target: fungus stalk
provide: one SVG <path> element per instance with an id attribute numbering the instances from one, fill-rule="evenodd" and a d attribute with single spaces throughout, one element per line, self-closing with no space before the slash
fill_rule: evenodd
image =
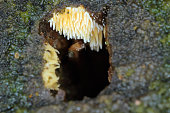
<path id="1" fill-rule="evenodd" d="M 89 42 L 91 50 L 94 50 L 99 51 L 99 48 L 102 49 L 102 40 L 104 32 L 105 31 L 103 26 L 95 22 L 96 21 L 92 19 L 90 15 L 85 9 L 83 6 L 80 6 L 75 8 L 73 7 L 66 7 L 64 11 L 65 12 L 59 13 L 53 13 L 53 17 L 49 20 L 50 24 L 50 27 L 52 27 L 54 31 L 55 30 L 61 34 L 59 35 L 64 35 L 65 38 L 66 36 L 68 40 L 71 39 L 83 39 L 85 44 L 86 43 Z"/>

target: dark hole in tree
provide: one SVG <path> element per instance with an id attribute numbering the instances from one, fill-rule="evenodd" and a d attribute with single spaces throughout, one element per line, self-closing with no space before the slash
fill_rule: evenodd
<path id="1" fill-rule="evenodd" d="M 56 70 L 56 75 L 58 75 L 60 79 L 59 78 L 60 89 L 63 89 L 66 93 L 66 101 L 73 100 L 79 100 L 83 99 L 84 96 L 91 97 L 91 98 L 95 97 L 109 84 L 108 79 L 109 60 L 109 55 L 104 43 L 105 43 L 103 38 L 103 47 L 102 51 L 100 48 L 99 52 L 93 51 L 90 48 L 87 44 L 85 48 L 80 51 L 74 52 L 69 51 L 70 46 L 74 44 L 76 40 L 67 40 L 63 35 L 59 35 L 59 33 L 51 29 L 49 24 L 47 20 L 42 20 L 39 25 L 39 34 L 43 35 L 48 42 L 49 43 L 60 52 L 59 57 L 61 61 L 60 67 L 61 68 Z M 53 95 L 55 95 L 57 91 L 52 91 Z M 78 53 L 78 57 L 74 57 L 77 56 L 74 54 Z M 78 40 L 81 41 L 83 40 Z"/>
<path id="2" fill-rule="evenodd" d="M 109 56 L 107 51 L 104 47 L 100 52 L 91 51 L 90 48 L 86 48 L 86 50 L 82 50 L 79 54 L 79 58 L 75 60 L 68 57 L 65 61 L 61 62 L 61 74 L 59 82 L 61 85 L 61 89 L 64 89 L 66 92 L 66 100 L 79 100 L 83 99 L 84 96 L 91 97 L 96 97 L 100 92 L 102 90 L 109 84 L 108 79 L 109 58 Z"/>

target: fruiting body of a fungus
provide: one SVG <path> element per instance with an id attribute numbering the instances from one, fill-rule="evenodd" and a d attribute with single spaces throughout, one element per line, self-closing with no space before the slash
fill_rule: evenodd
<path id="1" fill-rule="evenodd" d="M 66 7 L 64 11 L 59 13 L 53 13 L 53 17 L 49 20 L 50 24 L 50 27 L 52 27 L 54 31 L 55 30 L 61 34 L 59 35 L 64 35 L 65 38 L 66 36 L 68 40 L 71 39 L 83 39 L 85 44 L 86 43 L 89 42 L 91 50 L 94 50 L 99 51 L 99 49 L 102 49 L 102 42 L 103 34 L 105 34 L 105 27 L 97 23 L 93 19 L 83 6 L 78 6 L 80 7 Z"/>
<path id="2" fill-rule="evenodd" d="M 42 77 L 44 82 L 45 87 L 49 89 L 56 90 L 58 90 L 59 86 L 58 82 L 59 78 L 56 74 L 55 71 L 56 69 L 60 68 L 59 59 L 57 53 L 60 53 L 49 44 L 47 43 L 44 44 L 45 48 L 45 51 L 43 57 L 43 58 L 45 61 L 44 68 L 42 73 Z"/>

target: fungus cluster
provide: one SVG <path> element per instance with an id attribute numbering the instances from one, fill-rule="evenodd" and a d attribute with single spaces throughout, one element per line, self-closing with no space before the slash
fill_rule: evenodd
<path id="1" fill-rule="evenodd" d="M 94 15 L 93 14 L 88 12 L 81 4 L 80 6 L 76 7 L 68 7 L 64 8 L 64 10 L 57 12 L 53 13 L 53 17 L 46 21 L 41 25 L 42 34 L 46 34 L 44 35 L 45 37 L 47 42 L 44 44 L 45 50 L 43 58 L 45 61 L 44 68 L 42 73 L 42 77 L 44 82 L 45 87 L 48 89 L 54 90 L 58 90 L 59 86 L 62 87 L 62 85 L 60 86 L 58 82 L 59 82 L 59 76 L 57 76 L 55 71 L 60 68 L 60 61 L 58 55 L 59 51 L 55 48 L 53 48 L 51 43 L 49 42 L 52 41 L 56 39 L 59 40 L 61 39 L 55 33 L 59 34 L 61 37 L 65 37 L 67 40 L 71 39 L 75 39 L 74 41 L 68 41 L 68 44 L 74 44 L 69 46 L 71 47 L 67 49 L 69 50 L 68 51 L 74 52 L 74 58 L 76 58 L 77 59 L 79 54 L 75 54 L 79 51 L 84 48 L 85 48 L 85 44 L 83 43 L 89 43 L 90 49 L 96 51 L 100 54 L 98 51 L 102 49 L 103 39 L 106 35 L 106 27 L 103 22 L 103 20 L 105 21 L 103 17 L 103 13 L 99 13 Z M 51 32 L 44 32 L 42 29 L 43 29 L 47 28 Z M 53 42 L 57 45 L 58 44 L 59 44 L 58 40 Z M 60 54 L 60 57 L 63 57 L 64 54 Z M 76 39 L 81 39 L 76 42 Z M 94 16 L 98 15 L 97 18 Z M 48 39 L 52 40 L 48 41 Z M 95 54 L 96 52 L 92 53 Z M 59 52 L 62 53 L 62 51 Z"/>
<path id="2" fill-rule="evenodd" d="M 91 50 L 94 50 L 99 51 L 99 49 L 102 49 L 102 42 L 103 34 L 105 31 L 103 26 L 96 23 L 90 15 L 85 9 L 83 6 L 78 6 L 80 7 L 66 7 L 64 11 L 59 13 L 53 13 L 53 17 L 49 20 L 50 26 L 51 27 L 62 35 L 63 34 L 68 40 L 71 39 L 83 39 L 84 43 L 85 43 L 89 42 Z"/>
<path id="3" fill-rule="evenodd" d="M 43 58 L 45 61 L 44 68 L 42 73 L 42 77 L 44 82 L 45 87 L 49 89 L 56 90 L 58 90 L 59 86 L 58 82 L 59 78 L 56 74 L 55 71 L 56 69 L 60 68 L 59 59 L 57 53 L 60 53 L 57 50 L 52 47 L 49 43 L 45 43 L 44 45 L 45 47 L 45 51 L 43 57 Z"/>

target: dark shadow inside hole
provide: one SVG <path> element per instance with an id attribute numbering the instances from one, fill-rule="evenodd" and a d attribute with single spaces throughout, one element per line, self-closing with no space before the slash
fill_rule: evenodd
<path id="1" fill-rule="evenodd" d="M 108 79 L 108 70 L 110 65 L 109 64 L 109 56 L 108 51 L 104 48 L 98 52 L 94 51 L 91 51 L 89 47 L 87 47 L 87 48 L 79 52 L 79 58 L 75 59 L 70 58 L 68 57 L 61 62 L 60 75 L 61 75 L 60 78 L 59 82 L 61 86 L 59 87 L 62 89 L 65 91 L 66 91 L 66 101 L 71 100 L 79 100 L 83 99 L 84 96 L 90 97 L 92 98 L 97 96 L 100 92 L 102 90 L 109 84 Z"/>

